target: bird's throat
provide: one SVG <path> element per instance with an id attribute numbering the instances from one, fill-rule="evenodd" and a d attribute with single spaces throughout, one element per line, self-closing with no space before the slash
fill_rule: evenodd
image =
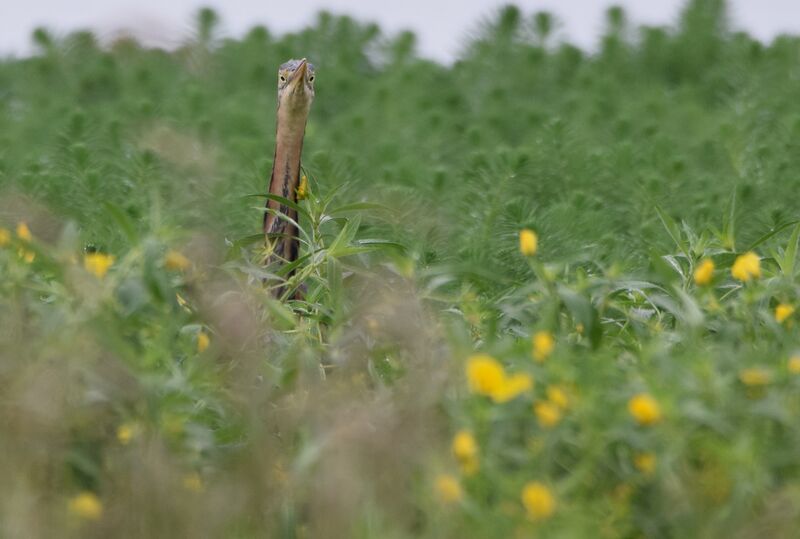
<path id="1" fill-rule="evenodd" d="M 270 193 L 290 199 L 295 201 L 295 192 L 299 177 L 302 148 L 306 119 L 305 115 L 282 115 L 279 110 L 276 138 L 276 146 L 270 188 Z"/>

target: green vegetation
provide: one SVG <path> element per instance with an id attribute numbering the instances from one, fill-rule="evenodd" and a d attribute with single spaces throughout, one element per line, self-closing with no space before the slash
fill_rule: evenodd
<path id="1" fill-rule="evenodd" d="M 193 39 L 175 52 L 146 49 L 126 38 L 104 47 L 85 31 L 60 38 L 36 29 L 37 55 L 0 64 L 0 538 L 103 537 L 366 537 L 793 537 L 800 522 L 800 339 L 797 335 L 799 217 L 794 197 L 800 190 L 800 38 L 782 36 L 767 46 L 727 27 L 724 0 L 691 0 L 673 28 L 634 28 L 621 9 L 611 8 L 599 49 L 591 54 L 553 39 L 554 16 L 506 7 L 476 28 L 454 66 L 440 65 L 417 57 L 412 33 L 387 37 L 376 27 L 326 13 L 302 32 L 278 37 L 258 26 L 240 40 L 219 39 L 217 14 L 202 10 Z M 277 268 L 262 268 L 261 217 L 273 149 L 276 69 L 286 59 L 306 55 L 317 67 L 316 93 L 303 152 L 311 193 L 300 205 L 304 244 L 297 274 L 309 290 L 303 301 L 273 300 L 263 282 Z"/>

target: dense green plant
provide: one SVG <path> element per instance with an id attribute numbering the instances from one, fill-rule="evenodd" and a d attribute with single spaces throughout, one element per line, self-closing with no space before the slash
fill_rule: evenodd
<path id="1" fill-rule="evenodd" d="M 730 28 L 724 0 L 691 0 L 673 27 L 636 27 L 618 6 L 607 11 L 606 28 L 593 53 L 557 40 L 557 17 L 507 6 L 476 26 L 453 65 L 441 65 L 418 56 L 413 33 L 385 36 L 377 26 L 322 12 L 308 29 L 278 37 L 259 25 L 240 39 L 223 38 L 218 13 L 202 9 L 192 37 L 174 51 L 147 49 L 128 37 L 102 44 L 88 31 L 59 36 L 43 28 L 32 32 L 35 56 L 0 60 L 0 487 L 0 537 L 641 537 L 792 537 L 800 519 L 800 469 L 795 449 L 800 441 L 800 347 L 794 310 L 798 302 L 798 214 L 793 196 L 800 186 L 799 38 L 784 35 L 766 45 Z M 276 67 L 289 57 L 307 56 L 318 67 L 317 94 L 307 129 L 303 163 L 310 193 L 297 203 L 302 255 L 291 267 L 266 266 L 260 226 L 273 147 Z M 286 284 L 278 300 L 269 291 Z"/>

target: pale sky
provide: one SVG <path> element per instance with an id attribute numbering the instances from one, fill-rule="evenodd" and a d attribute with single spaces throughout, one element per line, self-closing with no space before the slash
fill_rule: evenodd
<path id="1" fill-rule="evenodd" d="M 315 14 L 322 9 L 341 14 L 350 14 L 360 19 L 378 22 L 383 30 L 390 33 L 410 28 L 417 34 L 421 55 L 448 62 L 458 52 L 468 31 L 483 17 L 507 2 L 491 0 L 396 0 L 387 2 L 370 0 L 181 0 L 0 0 L 0 55 L 23 54 L 29 50 L 31 29 L 41 25 L 60 32 L 89 27 L 104 39 L 123 29 L 132 29 L 144 42 L 167 46 L 181 42 L 190 29 L 191 15 L 199 6 L 210 5 L 222 15 L 223 27 L 227 35 L 240 35 L 255 24 L 263 24 L 276 33 L 295 30 L 312 21 Z M 604 10 L 612 3 L 624 6 L 634 24 L 668 24 L 674 21 L 685 0 L 519 0 L 515 2 L 527 13 L 545 9 L 556 14 L 563 24 L 561 33 L 574 43 L 587 48 L 592 47 L 602 26 Z M 730 0 L 735 26 L 767 41 L 781 33 L 800 33 L 800 0 Z"/>

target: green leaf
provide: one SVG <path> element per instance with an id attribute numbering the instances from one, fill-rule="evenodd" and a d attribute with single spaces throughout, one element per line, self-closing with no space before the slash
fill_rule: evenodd
<path id="1" fill-rule="evenodd" d="M 584 330 L 583 334 L 587 336 L 592 347 L 595 348 L 599 345 L 602 335 L 602 330 L 598 313 L 591 301 L 586 297 L 572 290 L 565 287 L 558 287 L 558 293 L 560 298 L 569 311 L 573 318 L 579 323 L 583 325 Z"/>
<path id="2" fill-rule="evenodd" d="M 270 319 L 276 328 L 282 331 L 287 331 L 295 328 L 297 321 L 292 311 L 282 302 L 268 297 L 265 302 L 265 307 L 270 315 Z"/>
<path id="3" fill-rule="evenodd" d="M 767 241 L 780 232 L 785 229 L 793 225 L 800 223 L 800 220 L 795 220 L 779 225 L 772 229 L 767 233 L 762 236 L 749 246 L 745 251 L 751 251 L 755 249 L 760 245 Z"/>
<path id="4" fill-rule="evenodd" d="M 681 233 L 679 225 L 656 204 L 654 208 L 661 222 L 668 234 L 681 252 L 688 257 L 688 252 L 681 238 Z"/>
<path id="5" fill-rule="evenodd" d="M 356 216 L 354 218 L 347 221 L 347 222 L 340 232 L 328 248 L 328 255 L 334 257 L 345 256 L 344 252 L 345 247 L 349 247 L 357 232 L 360 225 L 360 217 Z"/>
<path id="6" fill-rule="evenodd" d="M 348 204 L 332 209 L 328 210 L 329 214 L 333 215 L 346 212 L 372 210 L 391 212 L 391 208 L 380 204 L 365 202 L 358 202 L 354 203 Z"/>
<path id="7" fill-rule="evenodd" d="M 800 224 L 795 226 L 795 227 L 791 236 L 783 257 L 781 265 L 781 270 L 785 276 L 791 278 L 794 274 L 794 270 L 798 247 L 798 240 L 800 240 Z"/>
<path id="8" fill-rule="evenodd" d="M 120 208 L 116 205 L 110 202 L 105 202 L 104 207 L 106 211 L 119 227 L 125 235 L 129 242 L 133 245 L 139 243 L 139 236 L 132 219 Z"/>
<path id="9" fill-rule="evenodd" d="M 291 208 L 295 210 L 299 213 L 307 217 L 310 217 L 306 209 L 301 206 L 295 202 L 287 198 L 269 193 L 265 194 L 254 194 L 244 195 L 243 198 L 263 198 L 274 201 Z"/>

